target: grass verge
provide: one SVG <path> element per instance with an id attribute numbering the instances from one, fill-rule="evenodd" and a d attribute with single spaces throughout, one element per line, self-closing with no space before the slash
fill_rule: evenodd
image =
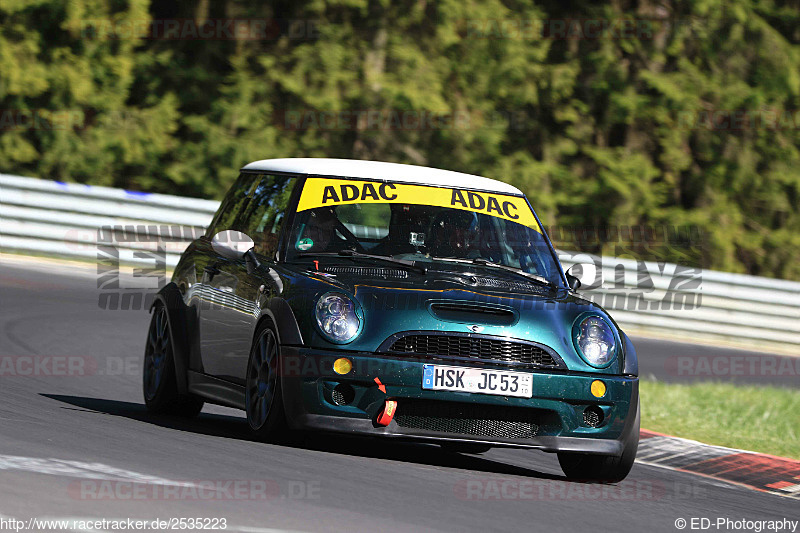
<path id="1" fill-rule="evenodd" d="M 688 384 L 670 384 L 642 379 L 640 386 L 642 407 L 642 428 L 706 443 L 758 452 L 796 459 L 800 459 L 800 390 L 776 387 L 746 386 L 707 382 Z"/>

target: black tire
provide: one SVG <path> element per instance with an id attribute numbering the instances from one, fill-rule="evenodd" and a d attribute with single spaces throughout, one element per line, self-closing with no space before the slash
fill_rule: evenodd
<path id="1" fill-rule="evenodd" d="M 621 456 L 609 456 L 577 453 L 571 452 L 561 452 L 557 454 L 560 466 L 567 477 L 572 480 L 611 483 L 622 481 L 629 473 L 634 463 L 638 447 L 640 424 L 640 406 L 637 402 L 637 409 L 633 428 L 625 445 Z"/>
<path id="2" fill-rule="evenodd" d="M 282 441 L 288 437 L 289 433 L 282 397 L 281 380 L 279 374 L 280 347 L 277 335 L 271 323 L 266 319 L 257 329 L 251 349 L 247 367 L 245 399 L 248 424 L 259 439 L 272 442 Z"/>
<path id="3" fill-rule="evenodd" d="M 473 454 L 481 454 L 490 450 L 492 446 L 484 444 L 472 443 L 442 442 L 440 445 L 443 450 L 454 453 Z"/>
<path id="4" fill-rule="evenodd" d="M 200 399 L 192 396 L 178 394 L 174 360 L 172 332 L 168 322 L 166 309 L 159 303 L 154 307 L 150 324 L 145 351 L 143 369 L 143 394 L 147 410 L 153 413 L 177 415 L 190 418 L 198 415 L 205 403 Z"/>

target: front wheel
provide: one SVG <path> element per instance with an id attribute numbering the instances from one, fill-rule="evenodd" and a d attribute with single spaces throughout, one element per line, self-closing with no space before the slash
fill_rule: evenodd
<path id="1" fill-rule="evenodd" d="M 205 402 L 192 396 L 183 396 L 178 393 L 175 371 L 172 335 L 167 316 L 167 312 L 163 305 L 159 303 L 154 309 L 148 334 L 143 367 L 143 394 L 146 406 L 149 412 L 171 414 L 187 417 L 195 417 L 201 410 Z"/>
<path id="2" fill-rule="evenodd" d="M 285 437 L 288 432 L 282 398 L 281 387 L 281 381 L 279 375 L 279 345 L 277 336 L 269 323 L 265 322 L 258 329 L 252 346 L 248 364 L 246 379 L 246 407 L 247 419 L 250 427 L 259 438 L 266 440 L 275 441 Z"/>
<path id="3" fill-rule="evenodd" d="M 564 473 L 569 479 L 587 481 L 606 482 L 610 483 L 622 481 L 629 473 L 632 468 L 638 448 L 640 425 L 640 407 L 637 403 L 637 409 L 632 430 L 620 456 L 611 456 L 597 455 L 569 452 L 561 452 L 557 454 L 560 465 Z"/>

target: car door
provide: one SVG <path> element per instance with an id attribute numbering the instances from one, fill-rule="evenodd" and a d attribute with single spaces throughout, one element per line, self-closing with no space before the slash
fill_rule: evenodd
<path id="1" fill-rule="evenodd" d="M 197 272 L 200 288 L 196 291 L 199 301 L 197 313 L 198 317 L 198 331 L 202 369 L 205 374 L 223 377 L 228 374 L 226 360 L 229 354 L 238 351 L 236 340 L 225 334 L 230 328 L 228 322 L 235 313 L 231 308 L 234 302 L 232 297 L 236 284 L 232 277 L 235 270 L 231 262 L 215 252 L 211 245 L 211 240 L 216 233 L 235 228 L 238 217 L 252 198 L 254 190 L 261 177 L 259 173 L 242 172 L 223 200 L 205 238 L 198 243 Z"/>
<path id="2" fill-rule="evenodd" d="M 230 228 L 214 228 L 216 232 L 231 229 L 245 233 L 255 242 L 254 250 L 262 266 L 257 273 L 249 273 L 245 260 L 229 260 L 212 252 L 211 259 L 203 272 L 208 303 L 200 312 L 201 339 L 200 348 L 205 373 L 231 382 L 243 384 L 246 377 L 246 367 L 255 327 L 260 315 L 260 298 L 267 298 L 276 292 L 275 281 L 269 274 L 275 259 L 284 215 L 290 199 L 295 180 L 288 176 L 264 174 L 258 176 L 246 196 Z"/>

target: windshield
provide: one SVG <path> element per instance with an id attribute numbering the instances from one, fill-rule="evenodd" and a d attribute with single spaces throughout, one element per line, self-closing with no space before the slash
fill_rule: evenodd
<path id="1" fill-rule="evenodd" d="M 334 254 L 349 250 L 356 252 L 427 263 L 434 269 L 437 262 L 447 269 L 458 263 L 471 263 L 487 269 L 499 265 L 541 278 L 551 284 L 561 285 L 561 274 L 550 247 L 524 198 L 471 191 L 402 184 L 383 184 L 354 180 L 328 180 L 320 178 L 309 178 L 304 188 L 290 235 L 290 244 L 287 259 L 313 258 L 314 254 Z M 494 267 L 498 276 L 514 275 L 513 271 Z"/>

